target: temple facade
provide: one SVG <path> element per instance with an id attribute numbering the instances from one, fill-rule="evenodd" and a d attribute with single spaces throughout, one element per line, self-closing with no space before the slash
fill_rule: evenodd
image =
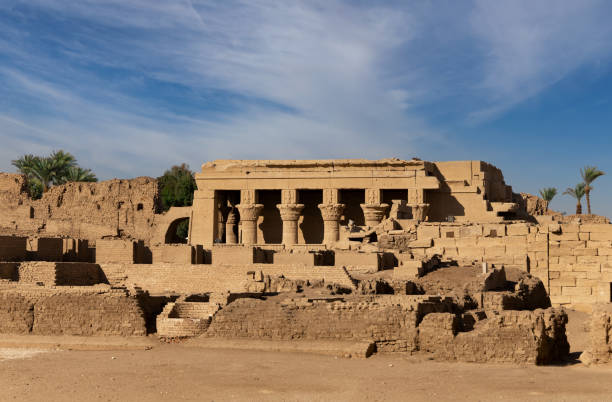
<path id="1" fill-rule="evenodd" d="M 512 216 L 518 206 L 512 202 L 512 189 L 505 184 L 501 170 L 482 161 L 430 162 L 417 159 L 401 160 L 393 158 L 378 160 L 349 159 L 343 160 L 218 160 L 203 164 L 201 173 L 196 174 L 197 188 L 191 213 L 189 240 L 191 244 L 211 245 L 215 243 L 238 244 L 282 244 L 289 246 L 300 244 L 332 244 L 339 239 L 339 227 L 350 224 L 358 226 L 374 227 L 391 214 L 416 221 L 445 221 L 498 222 Z"/>

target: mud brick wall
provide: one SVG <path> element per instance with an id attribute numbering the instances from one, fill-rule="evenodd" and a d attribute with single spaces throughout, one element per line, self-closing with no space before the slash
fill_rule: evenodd
<path id="1" fill-rule="evenodd" d="M 0 236 L 0 261 L 22 261 L 26 259 L 26 245 L 27 239 L 26 237 L 4 236 Z"/>
<path id="2" fill-rule="evenodd" d="M 421 351 L 431 353 L 436 359 L 470 362 L 490 362 L 544 364 L 561 361 L 567 357 L 569 348 L 565 332 L 567 316 L 564 312 L 553 309 L 529 311 L 502 311 L 494 314 L 490 312 L 488 318 L 477 323 L 472 331 L 458 332 L 456 317 L 451 314 L 430 314 L 425 316 L 419 328 L 419 346 Z"/>
<path id="3" fill-rule="evenodd" d="M 24 262 L 17 264 L 17 273 L 16 278 L 20 283 L 41 284 L 48 286 L 89 286 L 107 282 L 98 264 L 88 263 L 68 263 L 40 262 Z"/>
<path id="4" fill-rule="evenodd" d="M 352 281 L 344 269 L 327 266 L 300 266 L 269 264 L 236 264 L 231 266 L 223 265 L 219 266 L 204 264 L 200 265 L 182 264 L 153 264 L 149 265 L 135 264 L 100 264 L 101 269 L 111 285 L 120 286 L 118 285 L 136 286 L 156 294 L 171 292 L 181 294 L 187 294 L 211 292 L 244 292 L 249 282 L 253 281 L 253 273 L 261 272 L 263 275 L 282 276 L 289 279 L 314 280 L 323 280 L 328 283 L 335 283 L 349 287 L 353 286 Z"/>
<path id="5" fill-rule="evenodd" d="M 72 288 L 46 288 L 35 286 L 29 287 L 24 285 L 14 286 L 2 285 L 0 289 L 0 333 L 47 335 L 113 336 L 142 336 L 146 334 L 145 321 L 142 310 L 139 306 L 136 298 L 128 296 L 124 290 L 112 290 L 108 287 L 94 289 Z"/>
<path id="6" fill-rule="evenodd" d="M 550 279 L 550 296 L 553 303 L 586 309 L 595 302 L 608 303 L 612 301 L 610 291 L 612 280 L 612 225 L 606 224 L 569 224 L 565 225 L 555 225 L 555 231 L 550 233 L 549 239 L 550 267 L 549 271 Z"/>
<path id="7" fill-rule="evenodd" d="M 374 340 L 415 340 L 418 317 L 417 311 L 397 304 L 381 304 L 374 302 L 331 302 L 319 301 L 270 302 L 254 299 L 240 299 L 230 304 L 216 314 L 206 334 L 212 337 L 239 338 L 248 337 L 252 338 L 281 340 L 314 339 L 369 341 Z"/>

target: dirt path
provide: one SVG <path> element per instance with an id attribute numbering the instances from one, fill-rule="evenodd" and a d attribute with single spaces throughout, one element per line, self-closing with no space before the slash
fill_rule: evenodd
<path id="1" fill-rule="evenodd" d="M 0 361 L 0 387 L 3 401 L 56 401 L 79 400 L 125 401 L 212 400 L 369 400 L 537 400 L 609 400 L 612 393 L 612 366 L 586 368 L 581 365 L 558 367 L 527 367 L 452 363 L 420 362 L 396 356 L 378 356 L 368 359 L 345 359 L 309 354 L 189 348 L 179 345 L 162 345 L 151 350 L 91 351 L 66 351 L 37 354 L 25 359 Z"/>

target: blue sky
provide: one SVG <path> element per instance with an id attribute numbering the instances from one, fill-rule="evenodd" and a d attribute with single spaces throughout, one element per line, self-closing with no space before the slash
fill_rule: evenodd
<path id="1" fill-rule="evenodd" d="M 74 152 L 82 165 L 93 169 L 101 179 L 161 174 L 169 165 L 186 162 L 196 171 L 204 161 L 223 158 L 257 159 L 418 157 L 428 160 L 482 159 L 500 167 L 514 190 L 535 193 L 544 186 L 554 186 L 562 190 L 579 182 L 579 168 L 590 163 L 612 174 L 612 51 L 611 1 L 522 1 L 301 1 L 65 0 L 0 0 L 0 170 L 13 171 L 10 161 L 25 153 L 46 153 L 59 148 Z M 592 197 L 594 212 L 612 216 L 612 178 L 607 175 L 597 180 Z M 566 195 L 553 200 L 553 209 L 572 212 L 576 203 Z"/>

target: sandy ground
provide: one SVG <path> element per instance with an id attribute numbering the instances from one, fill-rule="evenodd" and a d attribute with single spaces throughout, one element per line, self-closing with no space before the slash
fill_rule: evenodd
<path id="1" fill-rule="evenodd" d="M 612 365 L 586 367 L 577 361 L 564 366 L 533 367 L 529 366 L 428 362 L 400 355 L 376 355 L 368 359 L 347 359 L 315 354 L 196 348 L 180 344 L 160 344 L 148 340 L 134 343 L 133 351 L 111 340 L 99 347 L 117 348 L 121 350 L 54 351 L 37 348 L 20 349 L 0 347 L 0 401 L 153 401 L 296 400 L 305 401 L 332 400 L 337 401 L 432 400 L 575 401 L 599 401 L 612 400 Z M 577 357 L 586 343 L 585 325 L 588 315 L 571 311 L 568 331 L 573 353 Z M 149 350 L 142 345 L 149 343 L 157 345 Z"/>
<path id="2" fill-rule="evenodd" d="M 612 396 L 612 366 L 586 367 L 579 365 L 559 367 L 544 367 L 424 362 L 418 362 L 396 356 L 378 356 L 368 359 L 345 359 L 310 354 L 189 348 L 179 345 L 165 345 L 146 351 L 66 351 L 37 354 L 26 359 L 0 361 L 1 400 L 36 401 L 157 401 L 180 400 L 190 401 L 255 400 L 369 400 L 534 400 L 609 400 Z"/>

